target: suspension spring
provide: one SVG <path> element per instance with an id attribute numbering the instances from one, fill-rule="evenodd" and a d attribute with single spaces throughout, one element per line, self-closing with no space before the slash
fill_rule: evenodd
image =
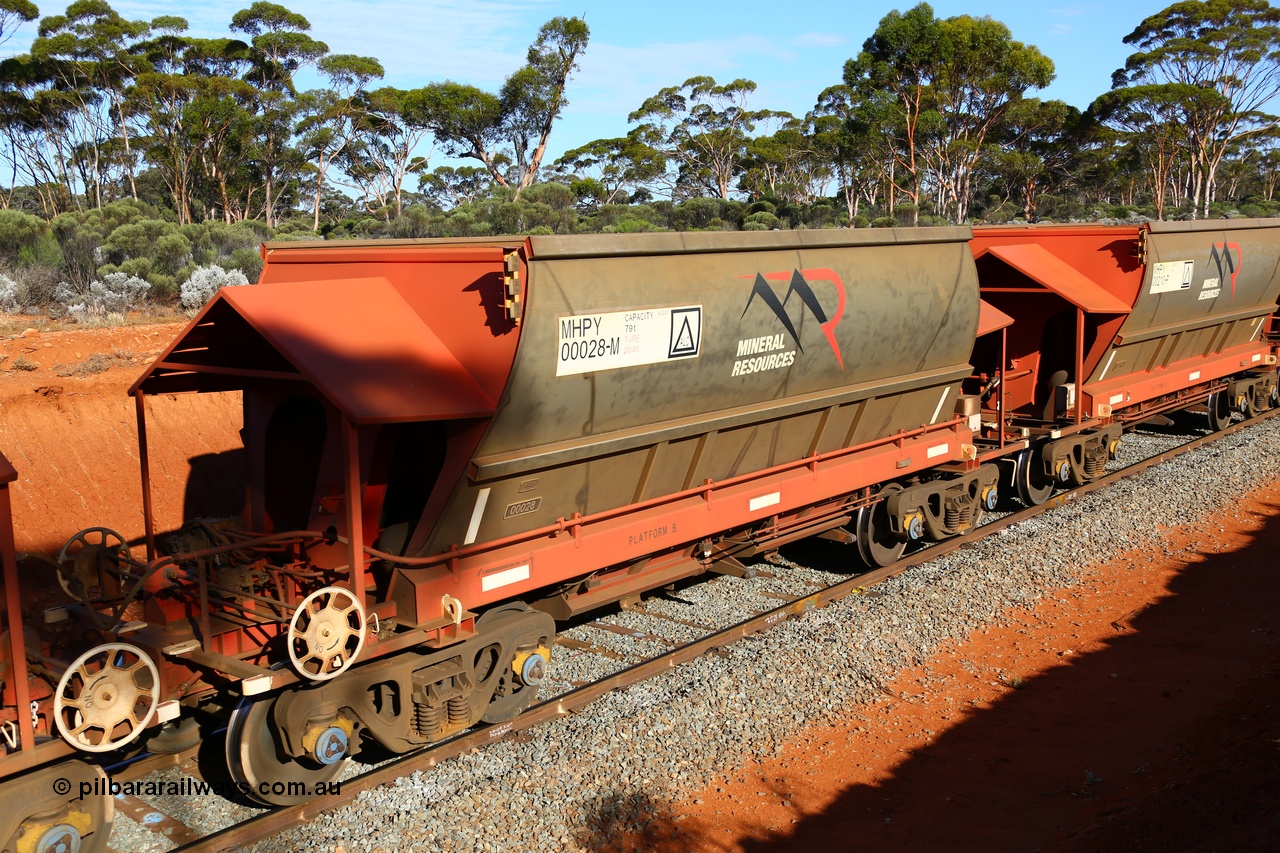
<path id="1" fill-rule="evenodd" d="M 430 738 L 439 733 L 441 726 L 442 709 L 438 707 L 419 703 L 415 703 L 413 724 L 416 732 L 421 736 Z"/>
<path id="2" fill-rule="evenodd" d="M 1106 452 L 1105 448 L 1100 448 L 1098 453 L 1091 451 L 1085 455 L 1084 462 L 1084 471 L 1087 478 L 1091 479 L 1099 475 L 1105 467 L 1106 461 Z"/>
<path id="3" fill-rule="evenodd" d="M 452 726 L 465 725 L 470 722 L 470 705 L 465 696 L 456 696 L 449 699 L 447 703 L 449 724 Z"/>
<path id="4" fill-rule="evenodd" d="M 948 503 L 944 512 L 944 523 L 949 530 L 963 529 L 972 525 L 974 510 L 973 503 L 969 501 L 954 501 Z"/>

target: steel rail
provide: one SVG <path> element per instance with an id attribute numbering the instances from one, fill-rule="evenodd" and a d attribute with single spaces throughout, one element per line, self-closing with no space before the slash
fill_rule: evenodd
<path id="1" fill-rule="evenodd" d="M 1137 475 L 1157 465 L 1280 415 L 1280 409 L 1275 409 L 1156 454 L 1049 499 L 1044 504 L 1015 511 L 963 534 L 919 550 L 890 566 L 862 573 L 642 662 L 533 706 L 511 722 L 480 726 L 438 744 L 404 755 L 341 784 L 341 793 L 319 796 L 303 804 L 272 809 L 177 848 L 182 853 L 202 853 L 240 848 L 305 823 L 325 812 L 353 801 L 358 794 L 417 771 L 430 769 L 443 761 L 528 728 L 582 710 L 612 690 L 631 685 L 691 661 L 707 653 L 844 598 L 862 593 L 866 588 L 1057 507 L 1070 504 L 1082 496 Z"/>

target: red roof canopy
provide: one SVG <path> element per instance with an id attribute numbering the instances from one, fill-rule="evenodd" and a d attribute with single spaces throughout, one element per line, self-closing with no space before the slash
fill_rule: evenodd
<path id="1" fill-rule="evenodd" d="M 495 405 L 454 355 L 384 276 L 358 279 L 280 283 L 265 287 L 224 287 L 132 388 L 147 393 L 231 390 L 261 380 L 307 381 L 356 424 L 485 417 L 495 412 Z"/>

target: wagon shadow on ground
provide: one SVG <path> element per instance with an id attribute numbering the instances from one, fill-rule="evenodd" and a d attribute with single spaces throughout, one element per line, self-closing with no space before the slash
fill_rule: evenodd
<path id="1" fill-rule="evenodd" d="M 1280 842 L 1280 815 L 1273 806 L 1280 789 L 1280 585 L 1280 504 L 1265 504 L 1265 522 L 1234 552 L 1190 552 L 1160 601 L 1118 623 L 1120 630 L 1101 651 L 1070 657 L 1070 663 L 1030 676 L 988 708 L 973 708 L 964 719 L 909 755 L 883 783 L 848 786 L 830 806 L 819 813 L 798 813 L 791 832 L 762 831 L 733 845 L 711 844 L 697 849 L 740 849 L 750 853 L 825 850 L 1132 850 L 1263 849 Z"/>

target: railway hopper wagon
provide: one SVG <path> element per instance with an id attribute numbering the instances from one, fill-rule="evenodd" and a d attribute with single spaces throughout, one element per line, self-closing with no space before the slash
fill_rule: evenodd
<path id="1" fill-rule="evenodd" d="M 979 458 L 998 458 L 1004 469 L 1005 492 L 1032 506 L 1047 500 L 1056 485 L 1078 485 L 1100 476 L 1126 425 L 1161 418 L 1164 413 L 1195 407 L 1204 409 L 1213 430 L 1226 426 L 1235 411 L 1250 416 L 1277 404 L 1276 356 L 1264 333 L 1280 295 L 1280 223 L 1275 220 L 1220 220 L 1199 222 L 1155 222 L 1133 227 L 1088 225 L 975 228 L 972 244 L 988 318 L 972 358 L 976 374 L 964 385 L 983 424 L 978 440 Z"/>
<path id="2" fill-rule="evenodd" d="M 241 791 L 268 804 L 306 800 L 370 740 L 391 753 L 410 751 L 483 721 L 505 722 L 530 704 L 549 667 L 556 621 L 707 571 L 740 574 L 748 557 L 811 534 L 841 540 L 873 565 L 893 560 L 910 537 L 892 522 L 905 514 L 912 535 L 939 538 L 969 529 L 994 498 L 999 468 L 975 460 L 975 418 L 957 414 L 981 312 L 969 228 L 268 244 L 260 285 L 222 290 L 135 384 L 147 553 L 100 527 L 73 536 L 54 571 L 71 602 L 48 608 L 45 621 L 91 625 L 102 640 L 84 652 L 100 662 L 57 684 L 66 711 L 54 719 L 61 741 L 79 750 L 117 753 L 137 744 L 166 748 L 149 727 L 182 711 L 182 727 L 211 709 L 227 719 L 227 763 Z M 247 491 L 243 517 L 159 533 L 151 521 L 145 398 L 152 394 L 242 392 Z M 156 675 L 118 683 L 126 705 L 158 710 L 123 723 L 88 722 L 84 712 L 119 659 Z"/>

